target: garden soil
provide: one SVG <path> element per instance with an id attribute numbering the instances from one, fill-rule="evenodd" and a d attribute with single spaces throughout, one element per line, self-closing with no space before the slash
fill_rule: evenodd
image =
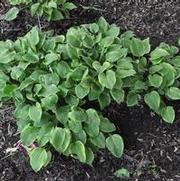
<path id="1" fill-rule="evenodd" d="M 138 107 L 131 108 L 127 108 L 126 105 L 118 105 L 114 103 L 104 110 L 103 114 L 113 121 L 117 125 L 118 131 L 123 137 L 125 141 L 125 155 L 120 159 L 115 158 L 107 152 L 102 150 L 98 153 L 94 162 L 93 167 L 83 164 L 76 160 L 54 153 L 53 160 L 49 166 L 36 174 L 32 170 L 29 165 L 26 153 L 14 149 L 19 139 L 19 135 L 16 131 L 16 122 L 13 117 L 14 104 L 6 101 L 0 109 L 0 181 L 86 181 L 119 181 L 124 180 L 114 176 L 114 172 L 123 167 L 130 171 L 130 181 L 180 181 L 180 100 L 173 103 L 169 102 L 169 105 L 174 105 L 176 112 L 176 120 L 174 124 L 170 125 L 166 124 L 157 116 L 153 114 L 145 105 L 142 100 Z M 163 41 L 177 46 L 177 40 L 180 35 L 180 0 L 87 0 L 73 0 L 80 7 L 71 13 L 71 18 L 62 22 L 50 23 L 41 19 L 33 18 L 27 13 L 23 11 L 18 18 L 18 19 L 12 22 L 7 22 L 3 20 L 3 14 L 9 9 L 9 5 L 5 0 L 0 0 L 0 40 L 10 39 L 14 40 L 19 36 L 24 36 L 35 24 L 44 30 L 51 30 L 55 33 L 64 34 L 69 27 L 86 23 L 93 22 L 103 15 L 110 23 L 115 23 L 120 27 L 122 31 L 127 30 L 133 30 L 139 37 L 150 37 L 152 45 L 155 46 Z"/>

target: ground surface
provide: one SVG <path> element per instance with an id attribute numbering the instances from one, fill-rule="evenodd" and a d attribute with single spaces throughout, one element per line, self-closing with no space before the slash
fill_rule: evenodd
<path id="1" fill-rule="evenodd" d="M 13 106 L 11 103 L 6 103 L 0 110 L 0 180 L 3 181 L 52 181 L 56 180 L 61 181 L 111 181 L 120 180 L 115 177 L 113 173 L 119 168 L 124 167 L 130 171 L 132 177 L 128 180 L 137 181 L 180 181 L 180 101 L 175 103 L 177 117 L 175 124 L 171 125 L 164 124 L 158 117 L 152 114 L 146 106 L 142 103 L 137 107 L 133 108 L 128 108 L 124 105 L 120 105 L 113 104 L 104 110 L 104 114 L 114 121 L 118 127 L 120 134 L 124 137 L 126 148 L 125 153 L 122 159 L 116 159 L 108 153 L 103 151 L 99 152 L 92 168 L 82 164 L 75 160 L 55 154 L 54 161 L 44 170 L 37 174 L 34 173 L 29 166 L 27 156 L 21 152 L 10 152 L 9 148 L 13 148 L 16 143 L 19 139 L 19 135 L 16 132 L 16 123 L 12 116 Z M 54 32 L 63 33 L 71 26 L 94 21 L 101 15 L 105 16 L 109 21 L 118 24 L 123 30 L 128 29 L 134 30 L 139 36 L 144 37 L 149 36 L 154 46 L 163 41 L 168 42 L 175 45 L 180 34 L 180 0 L 118 0 L 80 0 L 82 1 L 75 0 L 76 3 L 80 3 L 85 6 L 89 6 L 92 10 L 86 10 L 81 9 L 73 12 L 70 20 L 67 20 L 62 23 L 50 23 L 32 18 L 27 14 L 23 12 L 18 19 L 10 23 L 8 23 L 2 20 L 2 15 L 9 7 L 5 1 L 0 1 L 0 40 L 4 40 L 8 38 L 14 39 L 18 36 L 23 36 L 33 25 L 38 25 L 47 30 L 53 29 Z"/>

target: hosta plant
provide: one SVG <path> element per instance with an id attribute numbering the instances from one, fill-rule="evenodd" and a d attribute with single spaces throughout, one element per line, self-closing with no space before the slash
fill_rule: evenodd
<path id="1" fill-rule="evenodd" d="M 148 79 L 148 92 L 145 96 L 144 99 L 147 105 L 154 111 L 158 114 L 162 116 L 163 120 L 169 123 L 173 122 L 175 118 L 175 112 L 172 106 L 166 106 L 165 100 L 164 99 L 176 100 L 180 100 L 180 56 L 176 55 L 179 51 L 177 47 L 173 46 L 169 46 L 169 45 L 165 43 L 161 43 L 159 47 L 152 51 L 150 55 L 150 63 Z"/>
<path id="2" fill-rule="evenodd" d="M 168 123 L 172 123 L 175 119 L 175 109 L 171 106 L 167 106 L 166 103 L 169 100 L 173 100 L 175 101 L 180 100 L 180 56 L 178 55 L 179 51 L 178 47 L 172 46 L 165 43 L 162 43 L 152 51 L 150 53 L 150 48 L 149 39 L 141 40 L 135 38 L 129 39 L 133 34 L 126 36 L 124 43 L 125 42 L 124 46 L 128 48 L 132 54 L 134 60 L 133 65 L 137 74 L 129 78 L 124 81 L 124 85 L 128 85 L 126 86 L 130 88 L 130 90 L 127 95 L 126 101 L 128 106 L 133 106 L 137 104 L 139 99 L 144 98 L 145 103 L 156 113 L 161 116 L 164 121 Z"/>
<path id="3" fill-rule="evenodd" d="M 17 120 L 18 129 L 20 133 L 21 140 L 29 155 L 32 168 L 37 171 L 46 166 L 50 161 L 52 156 L 50 150 L 53 148 L 61 154 L 74 157 L 84 163 L 92 164 L 96 152 L 100 149 L 107 148 L 115 157 L 121 157 L 124 147 L 122 137 L 115 132 L 115 126 L 111 121 L 104 117 L 100 111 L 114 101 L 118 103 L 126 102 L 128 106 L 132 106 L 137 105 L 140 99 L 144 98 L 148 106 L 158 114 L 167 122 L 174 120 L 174 115 L 171 114 L 172 107 L 165 106 L 163 100 L 165 97 L 175 100 L 179 100 L 179 61 L 178 56 L 174 56 L 177 52 L 177 48 L 163 44 L 159 47 L 174 49 L 174 52 L 160 60 L 154 60 L 156 49 L 150 53 L 150 46 L 149 39 L 139 40 L 130 30 L 124 33 L 120 33 L 120 29 L 115 25 L 110 25 L 101 17 L 97 23 L 88 24 L 68 29 L 67 35 L 62 35 L 52 36 L 47 33 L 42 32 L 35 26 L 25 37 L 18 38 L 15 42 L 8 40 L 0 43 L 0 85 L 1 99 L 13 98 L 16 108 L 14 114 Z M 161 85 L 157 84 L 157 81 L 152 81 L 152 77 L 157 74 L 163 78 Z M 97 111 L 90 104 L 92 101 L 100 104 Z M 152 71 L 154 66 L 160 65 L 162 63 L 162 70 Z M 168 71 L 165 63 L 173 67 L 173 75 Z M 166 79 L 172 76 L 173 80 Z"/>
<path id="4" fill-rule="evenodd" d="M 70 11 L 76 8 L 75 4 L 66 0 L 34 0 L 36 1 L 30 0 L 9 0 L 10 4 L 16 7 L 11 8 L 6 14 L 5 17 L 6 20 L 10 21 L 16 18 L 18 13 L 20 9 L 15 6 L 19 5 L 23 5 L 30 10 L 32 16 L 37 16 L 42 17 L 42 16 L 46 17 L 48 21 L 55 21 L 64 19 L 69 17 L 69 11 Z"/>
<path id="5" fill-rule="evenodd" d="M 31 166 L 35 171 L 39 171 L 43 167 L 47 165 L 51 159 L 51 154 L 50 150 L 51 146 L 61 154 L 74 157 L 85 163 L 92 164 L 95 152 L 100 149 L 107 148 L 115 157 L 121 157 L 124 147 L 122 137 L 114 133 L 116 127 L 107 118 L 103 117 L 101 113 L 91 108 L 86 109 L 86 99 L 78 94 L 84 93 L 83 89 L 78 89 L 79 84 L 90 78 L 88 66 L 77 64 L 71 57 L 74 49 L 69 45 L 67 37 L 61 36 L 57 36 L 51 37 L 46 34 L 41 32 L 35 27 L 25 36 L 19 39 L 14 42 L 9 40 L 5 42 L 0 43 L 1 54 L 0 63 L 0 69 L 1 73 L 0 81 L 1 99 L 14 98 L 16 108 L 14 114 L 17 120 L 18 129 L 21 133 L 20 137 L 22 142 L 29 154 Z"/>

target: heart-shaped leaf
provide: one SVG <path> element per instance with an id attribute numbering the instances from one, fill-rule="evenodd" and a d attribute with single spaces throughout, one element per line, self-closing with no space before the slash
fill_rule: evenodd
<path id="1" fill-rule="evenodd" d="M 39 122 L 41 120 L 42 114 L 42 110 L 41 105 L 37 102 L 35 106 L 31 106 L 29 109 L 29 115 L 30 119 L 34 121 L 35 122 Z"/>
<path id="2" fill-rule="evenodd" d="M 111 153 L 116 157 L 120 158 L 122 156 L 124 149 L 124 144 L 122 139 L 121 136 L 120 136 L 116 134 L 109 136 L 106 140 L 106 146 Z"/>
<path id="3" fill-rule="evenodd" d="M 18 12 L 19 14 L 19 9 L 16 7 L 14 7 L 10 9 L 5 15 L 5 20 L 10 21 L 11 21 L 17 18 Z"/>
<path id="4" fill-rule="evenodd" d="M 45 149 L 43 148 L 36 148 L 34 149 L 33 150 L 29 152 L 30 162 L 31 166 L 35 172 L 38 172 L 42 167 L 46 165 L 47 161 L 48 158 L 48 162 L 50 158 L 49 158 L 47 153 Z"/>
<path id="5" fill-rule="evenodd" d="M 175 112 L 172 106 L 169 106 L 162 108 L 161 113 L 161 115 L 164 121 L 168 123 L 173 123 L 175 118 Z"/>
<path id="6" fill-rule="evenodd" d="M 160 101 L 161 101 L 159 93 L 155 91 L 153 91 L 145 95 L 144 99 L 146 104 L 153 110 L 155 111 L 159 111 L 158 110 L 160 106 Z"/>
<path id="7" fill-rule="evenodd" d="M 176 87 L 172 87 L 168 89 L 166 94 L 167 94 L 168 97 L 173 100 L 180 100 L 180 89 Z"/>
<path id="8" fill-rule="evenodd" d="M 114 71 L 110 70 L 109 70 L 105 73 L 98 74 L 100 75 L 98 77 L 100 84 L 109 89 L 113 89 L 114 86 L 116 82 L 116 76 Z"/>

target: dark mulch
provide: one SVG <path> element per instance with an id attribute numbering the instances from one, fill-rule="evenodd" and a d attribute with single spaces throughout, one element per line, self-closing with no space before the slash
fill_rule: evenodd
<path id="1" fill-rule="evenodd" d="M 126 148 L 125 153 L 122 159 L 117 159 L 112 156 L 106 151 L 102 151 L 98 153 L 96 159 L 92 168 L 86 165 L 80 163 L 74 159 L 54 154 L 54 161 L 45 169 L 37 174 L 32 171 L 29 165 L 27 156 L 20 152 L 10 152 L 10 148 L 14 148 L 15 143 L 19 140 L 19 136 L 16 132 L 16 124 L 12 114 L 14 108 L 11 103 L 7 103 L 0 109 L 0 180 L 5 181 L 12 181 L 16 180 L 29 181 L 52 181 L 56 180 L 61 181 L 109 181 L 120 180 L 113 176 L 114 171 L 122 167 L 127 168 L 131 174 L 130 180 L 155 181 L 180 181 L 180 107 L 179 109 L 180 102 L 175 102 L 176 112 L 176 122 L 172 125 L 168 125 L 164 123 L 156 116 L 142 103 L 138 107 L 128 108 L 124 105 L 111 104 L 103 113 L 117 124 L 119 133 L 124 137 Z M 84 10 L 81 8 L 72 12 L 71 19 L 62 22 L 54 23 L 49 23 L 45 21 L 30 17 L 27 13 L 23 12 L 17 20 L 8 23 L 2 20 L 2 15 L 10 6 L 6 3 L 0 2 L 0 40 L 4 40 L 8 38 L 14 39 L 18 36 L 22 36 L 35 25 L 41 26 L 42 29 L 47 30 L 53 29 L 55 33 L 64 33 L 70 26 L 95 21 L 99 16 L 103 15 L 111 22 L 118 24 L 123 30 L 130 29 L 134 31 L 141 37 L 151 37 L 153 45 L 158 45 L 162 40 L 176 45 L 177 39 L 180 35 L 180 0 L 113 0 L 109 1 L 105 0 L 74 0 L 77 4 L 80 3 L 85 6 L 89 6 L 89 10 Z"/>
<path id="2" fill-rule="evenodd" d="M 37 18 L 33 18 L 25 12 L 22 12 L 17 20 L 8 23 L 2 20 L 1 21 L 3 13 L 7 11 L 9 7 L 5 0 L 0 1 L 0 40 L 4 40 L 8 38 L 12 39 L 16 39 L 17 36 L 23 35 L 35 25 L 40 25 L 42 29 L 49 30 L 53 30 L 59 33 L 64 33 L 68 28 L 72 26 L 77 25 L 84 23 L 94 22 L 98 17 L 103 16 L 111 23 L 115 23 L 120 26 L 122 30 L 131 30 L 135 31 L 138 36 L 143 37 L 150 37 L 153 44 L 158 44 L 163 41 L 169 42 L 175 44 L 177 41 L 177 39 L 180 35 L 180 0 L 108 0 L 71 0 L 79 5 L 78 10 L 74 10 L 71 14 L 70 19 L 61 22 L 55 23 L 49 23 L 41 19 L 39 22 Z M 88 7 L 89 10 L 81 8 L 83 6 Z"/>

